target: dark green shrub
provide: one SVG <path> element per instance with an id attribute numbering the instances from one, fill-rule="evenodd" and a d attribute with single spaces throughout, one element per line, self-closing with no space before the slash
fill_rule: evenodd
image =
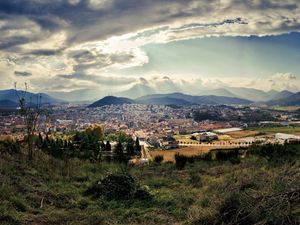
<path id="1" fill-rule="evenodd" d="M 202 186 L 202 180 L 199 174 L 199 173 L 193 171 L 191 172 L 190 172 L 189 176 L 189 180 L 192 186 L 194 187 L 198 187 Z"/>
<path id="2" fill-rule="evenodd" d="M 139 189 L 138 188 L 134 194 L 134 197 L 135 199 L 148 200 L 152 198 L 152 197 L 148 191 L 144 189 L 140 188 Z"/>
<path id="3" fill-rule="evenodd" d="M 270 163 L 275 165 L 284 163 L 285 161 L 294 162 L 300 155 L 300 144 L 298 143 L 287 143 L 283 145 L 277 144 L 256 145 L 251 146 L 246 154 L 250 155 L 254 155 L 266 158 Z"/>
<path id="4" fill-rule="evenodd" d="M 175 164 L 176 168 L 180 170 L 184 169 L 185 166 L 187 162 L 188 159 L 189 158 L 183 155 L 180 155 L 178 152 L 175 156 Z"/>
<path id="5" fill-rule="evenodd" d="M 196 156 L 192 156 L 188 157 L 187 161 L 189 162 L 187 163 L 193 164 L 196 160 Z"/>
<path id="6" fill-rule="evenodd" d="M 80 200 L 78 203 L 78 208 L 82 210 L 86 209 L 89 205 L 89 202 L 88 201 L 83 199 L 84 200 Z"/>
<path id="7" fill-rule="evenodd" d="M 11 201 L 13 206 L 16 210 L 21 212 L 25 212 L 27 207 L 26 206 L 26 205 L 23 200 L 17 197 L 13 197 L 9 200 Z"/>
<path id="8" fill-rule="evenodd" d="M 238 159 L 239 157 L 239 151 L 237 150 L 218 150 L 215 155 L 216 159 L 216 160 L 221 161 L 225 161 L 229 160 Z"/>
<path id="9" fill-rule="evenodd" d="M 6 153 L 12 155 L 21 153 L 21 147 L 19 142 L 18 141 L 6 140 L 4 141 L 0 141 L 0 154 L 2 153 Z"/>
<path id="10" fill-rule="evenodd" d="M 5 225 L 17 225 L 21 224 L 14 216 L 6 214 L 7 215 L 0 214 L 0 224 Z"/>
<path id="11" fill-rule="evenodd" d="M 225 200 L 221 206 L 219 210 L 220 218 L 219 216 L 220 224 L 243 224 L 248 225 L 252 224 L 249 218 L 248 220 L 243 219 L 247 217 L 246 216 L 244 211 L 242 208 L 238 193 L 234 193 L 227 198 Z"/>
<path id="12" fill-rule="evenodd" d="M 210 152 L 200 155 L 201 160 L 208 161 L 213 161 L 213 157 L 212 152 Z"/>
<path id="13" fill-rule="evenodd" d="M 136 186 L 137 188 L 135 181 L 130 175 L 126 174 L 110 174 L 103 179 L 93 185 L 87 189 L 86 194 L 91 195 L 95 197 L 103 197 L 109 200 L 123 200 L 132 198 L 136 192 Z"/>
<path id="14" fill-rule="evenodd" d="M 162 163 L 164 159 L 163 155 L 158 155 L 154 157 L 154 162 L 158 163 Z"/>

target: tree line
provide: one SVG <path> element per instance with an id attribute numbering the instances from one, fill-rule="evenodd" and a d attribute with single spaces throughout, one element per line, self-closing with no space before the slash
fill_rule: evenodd
<path id="1" fill-rule="evenodd" d="M 126 162 L 133 157 L 141 155 L 141 148 L 138 137 L 135 141 L 131 136 L 129 136 L 123 133 L 114 134 L 117 139 L 115 146 L 113 148 L 110 141 L 104 138 L 103 132 L 100 126 L 88 127 L 85 131 L 80 132 L 78 131 L 68 139 L 57 138 L 53 138 L 48 136 L 43 137 L 40 134 L 36 140 L 36 146 L 44 152 L 54 157 L 54 158 L 63 159 L 76 158 L 93 161 L 99 161 L 103 160 L 121 162 Z"/>

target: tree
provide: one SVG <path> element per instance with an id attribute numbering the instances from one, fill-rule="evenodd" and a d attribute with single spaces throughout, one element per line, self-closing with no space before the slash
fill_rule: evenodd
<path id="1" fill-rule="evenodd" d="M 17 83 L 15 83 L 15 91 L 19 101 L 19 110 L 20 114 L 24 117 L 26 128 L 27 138 L 28 152 L 28 156 L 29 160 L 33 160 L 34 139 L 34 132 L 35 134 L 38 119 L 42 111 L 41 110 L 41 101 L 42 97 L 41 94 L 37 95 L 35 104 L 34 104 L 31 96 L 29 96 L 29 102 L 27 98 L 26 99 L 28 92 L 27 93 L 28 87 L 27 83 L 24 84 L 24 90 L 19 92 L 17 89 Z"/>
<path id="2" fill-rule="evenodd" d="M 116 161 L 120 162 L 124 162 L 125 160 L 125 158 L 124 154 L 123 147 L 122 143 L 119 141 L 115 147 L 114 153 L 114 157 Z"/>
<path id="3" fill-rule="evenodd" d="M 93 137 L 98 141 L 99 141 L 103 140 L 104 136 L 103 132 L 103 128 L 99 125 L 93 125 L 95 126 L 90 126 L 90 127 L 86 129 L 86 134 L 91 137 Z"/>
<path id="4" fill-rule="evenodd" d="M 126 147 L 126 151 L 128 156 L 134 156 L 135 154 L 134 141 L 131 137 L 130 139 L 128 139 Z"/>
<path id="5" fill-rule="evenodd" d="M 105 147 L 105 151 L 111 151 L 111 145 L 109 141 L 107 141 Z"/>
<path id="6" fill-rule="evenodd" d="M 135 143 L 135 152 L 137 155 L 141 155 L 141 147 L 139 142 L 139 138 L 137 136 Z"/>
<path id="7" fill-rule="evenodd" d="M 100 146 L 101 151 L 105 151 L 106 147 L 106 146 L 102 140 Z"/>

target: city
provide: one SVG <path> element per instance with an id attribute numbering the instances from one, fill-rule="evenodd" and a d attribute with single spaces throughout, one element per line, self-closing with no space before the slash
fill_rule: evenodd
<path id="1" fill-rule="evenodd" d="M 91 108 L 86 105 L 65 104 L 50 106 L 44 109 L 47 113 L 40 116 L 35 134 L 48 135 L 53 134 L 58 135 L 71 134 L 77 131 L 84 131 L 89 127 L 95 125 L 100 125 L 103 129 L 106 135 L 122 132 L 134 139 L 138 137 L 140 141 L 147 143 L 147 148 L 154 150 L 168 150 L 191 146 L 195 147 L 199 146 L 199 154 L 202 150 L 201 146 L 211 147 L 205 149 L 211 149 L 229 147 L 227 148 L 246 146 L 256 143 L 282 143 L 300 140 L 300 128 L 299 113 L 247 106 L 234 106 L 220 105 L 218 106 L 198 105 L 179 107 L 160 105 L 127 104 L 117 105 L 107 105 L 100 107 Z M 0 119 L 0 139 L 4 140 L 10 138 L 24 141 L 24 137 L 26 128 L 23 117 L 17 112 L 11 114 L 3 113 Z M 278 132 L 260 132 L 269 128 L 277 128 Z M 197 118 L 203 115 L 213 115 L 212 119 L 202 118 Z M 283 127 L 288 133 L 279 132 Z M 189 151 L 186 147 L 184 151 Z"/>
<path id="2" fill-rule="evenodd" d="M 0 225 L 246 225 L 300 225 L 300 0 L 294 0 L 49 0 L 0 0 Z"/>

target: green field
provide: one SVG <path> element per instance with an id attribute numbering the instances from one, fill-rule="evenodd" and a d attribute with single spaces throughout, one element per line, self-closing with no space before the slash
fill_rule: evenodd
<path id="1" fill-rule="evenodd" d="M 262 127 L 248 128 L 248 130 L 250 130 L 265 133 L 279 133 L 296 134 L 300 134 L 300 126 L 296 126 L 298 127 Z"/>
<path id="2" fill-rule="evenodd" d="M 300 109 L 300 106 L 276 106 L 271 108 L 274 110 L 281 111 L 287 111 L 292 112 L 297 110 Z"/>

